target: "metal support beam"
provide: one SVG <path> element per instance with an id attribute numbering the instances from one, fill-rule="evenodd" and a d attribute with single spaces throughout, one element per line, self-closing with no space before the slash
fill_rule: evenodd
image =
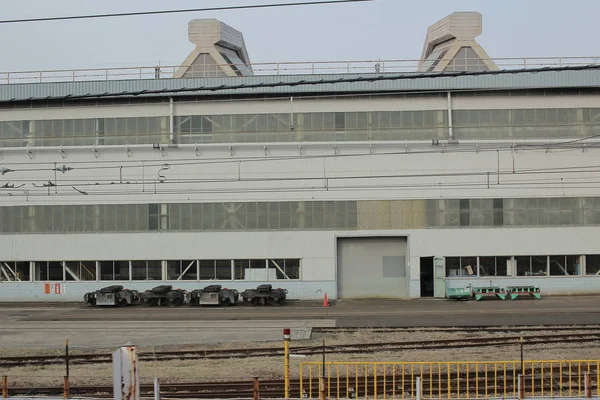
<path id="1" fill-rule="evenodd" d="M 80 279 L 66 264 L 66 262 L 63 262 L 63 265 L 66 273 L 70 275 L 75 281 L 80 281 Z"/>
<path id="2" fill-rule="evenodd" d="M 177 279 L 178 281 L 182 280 L 183 277 L 193 265 L 195 265 L 197 261 L 195 260 L 193 260 L 185 269 L 179 276 Z"/>
<path id="3" fill-rule="evenodd" d="M 1 263 L 0 266 L 0 271 L 7 281 L 12 281 L 11 277 L 9 275 L 6 271 L 3 265 Z"/>
<path id="4" fill-rule="evenodd" d="M 270 260 L 275 266 L 283 275 L 285 279 L 290 279 L 289 276 L 286 275 L 284 271 L 275 261 L 276 260 Z"/>
<path id="5" fill-rule="evenodd" d="M 7 262 L 3 262 L 4 267 L 14 276 L 14 280 L 18 281 L 22 281 L 21 280 L 18 276 L 16 268 L 16 264 L 14 271 Z"/>

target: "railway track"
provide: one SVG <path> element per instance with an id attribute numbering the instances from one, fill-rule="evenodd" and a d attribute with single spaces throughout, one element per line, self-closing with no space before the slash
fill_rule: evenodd
<path id="1" fill-rule="evenodd" d="M 326 385 L 327 397 L 344 397 L 348 394 L 358 398 L 372 395 L 375 391 L 381 395 L 385 392 L 389 396 L 404 394 L 408 396 L 415 393 L 414 376 L 408 374 L 380 376 L 376 379 L 370 376 L 332 378 Z M 442 379 L 423 378 L 423 394 L 430 396 L 447 395 L 448 391 L 465 395 L 495 396 L 505 394 L 517 394 L 516 375 L 512 370 L 506 375 L 494 380 L 483 377 L 467 379 L 457 377 L 454 373 Z M 217 398 L 221 399 L 244 398 L 252 398 L 254 393 L 253 381 L 235 381 L 231 382 L 167 383 L 161 384 L 161 398 Z M 581 381 L 575 375 L 563 376 L 558 385 L 559 376 L 554 375 L 554 382 L 551 386 L 547 375 L 544 380 L 539 377 L 526 380 L 525 391 L 541 393 L 542 387 L 546 393 L 578 393 L 581 389 Z M 305 378 L 301 387 L 299 378 L 290 381 L 290 398 L 318 397 L 318 378 L 310 379 Z M 73 396 L 92 396 L 96 398 L 112 398 L 113 386 L 71 386 L 69 394 Z M 57 396 L 63 394 L 63 387 L 38 387 L 36 388 L 9 388 L 9 396 Z M 259 383 L 260 398 L 284 398 L 284 380 L 265 380 Z M 147 398 L 153 397 L 153 384 L 141 384 L 140 395 Z M 591 390 L 596 390 L 598 384 L 594 383 Z"/>
<path id="2" fill-rule="evenodd" d="M 600 325 L 593 324 L 587 325 L 573 325 L 541 326 L 479 326 L 457 327 L 434 327 L 428 326 L 406 327 L 369 327 L 371 328 L 358 327 L 354 328 L 350 327 L 331 328 L 321 327 L 312 328 L 312 333 L 330 334 L 363 332 L 382 333 L 407 333 L 428 332 L 451 333 L 506 333 L 529 332 L 540 332 L 549 331 L 558 332 L 581 331 L 600 331 Z"/>
<path id="3" fill-rule="evenodd" d="M 407 350 L 431 350 L 461 348 L 490 347 L 518 345 L 521 336 L 506 336 L 504 337 L 488 337 L 396 342 L 351 344 L 326 346 L 324 351 L 328 354 L 354 354 L 380 352 L 395 352 Z M 283 349 L 279 347 L 272 348 L 251 348 L 216 350 L 212 349 L 202 350 L 190 350 L 155 352 L 142 352 L 138 354 L 139 361 L 156 362 L 174 360 L 195 360 L 264 357 L 274 357 L 283 355 Z M 568 333 L 549 335 L 530 335 L 522 336 L 526 345 L 555 344 L 593 342 L 600 341 L 600 331 L 595 332 L 577 333 Z M 49 365 L 66 363 L 65 355 L 59 356 L 26 356 L 4 357 L 0 358 L 0 367 L 9 368 L 26 364 Z M 112 358 L 110 354 L 78 354 L 69 356 L 69 363 L 74 364 L 93 364 L 112 363 Z M 294 354 L 301 355 L 314 355 L 323 353 L 323 347 L 319 346 L 293 347 L 289 350 Z"/>

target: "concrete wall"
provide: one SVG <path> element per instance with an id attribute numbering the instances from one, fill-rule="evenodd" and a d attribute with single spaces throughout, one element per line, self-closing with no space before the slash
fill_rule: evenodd
<path id="1" fill-rule="evenodd" d="M 186 259 L 198 257 L 208 259 L 285 257 L 302 259 L 302 281 L 275 281 L 273 285 L 285 287 L 290 291 L 289 297 L 295 299 L 322 299 L 324 292 L 332 299 L 337 298 L 336 285 L 336 237 L 381 236 L 408 236 L 408 257 L 409 297 L 419 297 L 419 269 L 420 257 L 439 256 L 482 256 L 599 254 L 596 238 L 600 235 L 600 227 L 571 227 L 567 228 L 440 229 L 362 231 L 358 232 L 320 232 L 188 233 L 73 235 L 28 235 L 0 237 L 0 245 L 4 260 L 149 259 Z M 0 301 L 78 301 L 86 291 L 94 290 L 108 282 L 66 282 L 62 295 L 44 295 L 43 282 L 30 283 L 0 282 Z M 538 286 L 547 294 L 600 293 L 600 276 L 571 277 L 537 277 L 491 278 L 494 284 L 501 285 L 532 284 Z M 488 285 L 490 278 L 452 278 L 447 280 L 447 287 L 465 287 L 468 283 Z M 156 281 L 150 282 L 135 281 L 122 283 L 132 289 L 144 290 L 161 283 Z M 220 282 L 231 288 L 244 289 L 256 286 L 261 282 L 238 281 Z M 212 282 L 179 282 L 171 284 L 189 290 L 199 288 Z"/>
<path id="2" fill-rule="evenodd" d="M 0 165 L 15 170 L 1 177 L 1 183 L 26 184 L 23 188 L 1 192 L 1 206 L 39 204 L 81 204 L 314 200 L 394 200 L 403 199 L 598 196 L 598 188 L 586 182 L 595 180 L 596 172 L 546 174 L 549 169 L 596 166 L 600 150 L 596 148 L 561 150 L 478 151 L 472 143 L 442 147 L 428 143 L 393 143 L 341 142 L 335 143 L 276 143 L 232 144 L 167 147 L 162 151 L 145 146 L 98 148 L 96 153 L 90 148 L 35 148 L 28 154 L 24 148 L 1 150 Z M 409 297 L 419 297 L 419 258 L 429 256 L 484 256 L 598 254 L 599 227 L 452 229 L 391 229 L 372 229 L 379 226 L 363 219 L 358 231 L 231 232 L 98 234 L 0 235 L 0 261 L 85 260 L 139 260 L 267 258 L 302 258 L 302 281 L 285 282 L 291 298 L 320 299 L 325 291 L 332 298 L 336 298 L 336 236 L 408 236 Z M 168 115 L 168 104 L 139 106 L 59 108 L 40 110 L 0 111 L 0 120 L 47 118 L 79 118 L 99 116 Z M 296 112 L 381 109 L 444 109 L 443 99 L 307 100 L 293 102 Z M 509 108 L 522 106 L 535 107 L 600 106 L 599 97 L 573 96 L 523 97 L 456 98 L 453 107 Z M 274 102 L 192 103 L 176 107 L 176 113 L 243 113 L 289 109 L 289 101 Z M 532 280 L 545 291 L 575 293 L 600 291 L 600 278 L 590 277 L 513 278 L 519 282 Z M 42 283 L 0 283 L 0 301 L 12 300 L 29 301 L 44 299 Z M 65 284 L 65 294 L 52 297 L 57 300 L 79 300 L 84 292 L 100 287 L 101 283 L 69 283 Z M 180 184 L 175 192 L 172 185 L 158 183 L 158 173 L 165 163 L 171 166 L 164 174 L 167 181 L 178 179 L 220 179 L 229 181 Z M 55 178 L 54 168 L 63 164 L 74 169 L 64 174 L 57 172 L 56 179 L 61 186 L 56 191 L 34 186 Z M 524 175 L 512 174 L 513 168 L 517 171 L 540 170 L 525 176 L 527 181 L 547 183 L 543 185 L 523 184 Z M 159 282 L 133 282 L 127 285 L 134 289 L 146 289 Z M 244 289 L 259 282 L 225 282 L 229 286 Z M 81 195 L 70 187 L 84 182 L 87 195 Z M 205 284 L 187 282 L 181 287 L 192 289 Z M 448 279 L 448 285 L 463 286 L 465 281 Z M 94 182 L 116 182 L 110 185 L 95 186 Z M 499 185 L 496 176 L 499 168 L 502 173 Z M 472 171 L 484 172 L 479 175 L 469 175 Z"/>

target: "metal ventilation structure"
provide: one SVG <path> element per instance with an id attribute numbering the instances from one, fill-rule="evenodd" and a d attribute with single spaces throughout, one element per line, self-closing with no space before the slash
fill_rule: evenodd
<path id="1" fill-rule="evenodd" d="M 482 33 L 482 15 L 477 12 L 454 12 L 428 28 L 419 66 L 419 72 L 447 72 L 470 71 L 486 71 L 499 69 L 481 46 L 474 39 Z"/>
<path id="2" fill-rule="evenodd" d="M 218 20 L 214 19 L 196 19 L 189 22 L 188 29 L 189 40 L 196 46 L 183 63 L 174 74 L 174 78 L 207 77 L 250 76 L 254 74 L 250 65 L 250 61 L 242 33 Z"/>

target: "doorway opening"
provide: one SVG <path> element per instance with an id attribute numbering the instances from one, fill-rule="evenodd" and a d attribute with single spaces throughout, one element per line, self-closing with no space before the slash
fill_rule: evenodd
<path id="1" fill-rule="evenodd" d="M 420 257 L 420 281 L 421 297 L 434 297 L 434 262 L 434 257 Z"/>

